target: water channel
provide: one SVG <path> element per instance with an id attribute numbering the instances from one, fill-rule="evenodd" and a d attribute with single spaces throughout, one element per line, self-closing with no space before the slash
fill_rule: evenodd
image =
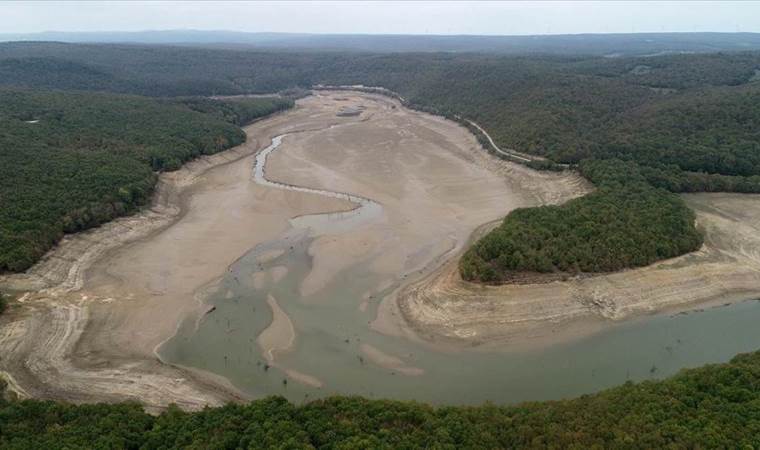
<path id="1" fill-rule="evenodd" d="M 374 318 L 379 300 L 393 292 L 402 281 L 401 276 L 393 284 L 384 283 L 367 267 L 360 265 L 346 269 L 327 286 L 312 295 L 302 296 L 299 287 L 311 269 L 312 259 L 307 249 L 316 237 L 359 227 L 384 215 L 382 206 L 372 200 L 348 194 L 288 185 L 268 180 L 265 175 L 266 158 L 281 145 L 286 135 L 274 137 L 272 144 L 257 155 L 252 179 L 262 185 L 347 199 L 358 206 L 351 211 L 303 216 L 291 219 L 291 228 L 279 238 L 255 247 L 231 266 L 222 280 L 203 293 L 208 309 L 206 315 L 186 319 L 175 336 L 159 349 L 163 360 L 208 371 L 227 377 L 235 386 L 254 397 L 281 395 L 296 402 L 334 394 L 416 400 L 440 404 L 512 403 L 521 401 L 565 398 L 596 391 L 626 382 L 665 377 L 683 368 L 726 361 L 739 352 L 756 350 L 760 341 L 760 301 L 751 301 L 684 314 L 648 316 L 609 326 L 605 330 L 585 338 L 529 350 L 504 348 L 497 351 L 442 351 L 406 339 L 382 335 L 370 329 L 368 323 Z M 267 358 L 256 339 L 272 323 L 273 311 L 267 301 L 272 296 L 291 322 L 296 336 L 292 350 L 275 355 L 276 364 Z M 383 367 L 366 357 L 368 348 L 403 360 L 402 369 Z M 260 277 L 259 284 L 252 282 L 258 273 L 270 273 L 280 267 L 288 268 L 282 277 Z M 357 308 L 358 300 L 371 292 L 367 308 Z"/>

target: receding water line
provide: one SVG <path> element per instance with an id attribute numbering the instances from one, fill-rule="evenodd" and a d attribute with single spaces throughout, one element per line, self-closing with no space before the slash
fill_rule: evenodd
<path id="1" fill-rule="evenodd" d="M 286 190 L 321 195 L 327 197 L 340 199 L 349 201 L 358 206 L 348 211 L 332 212 L 299 216 L 290 220 L 291 225 L 295 228 L 308 228 L 325 232 L 336 231 L 337 222 L 341 222 L 341 232 L 347 227 L 352 228 L 360 224 L 381 217 L 383 210 L 382 205 L 370 199 L 356 195 L 342 192 L 307 187 L 270 180 L 266 176 L 266 163 L 269 155 L 282 145 L 283 139 L 290 134 L 283 134 L 273 137 L 271 144 L 262 150 L 256 155 L 253 173 L 253 180 L 260 185 Z"/>

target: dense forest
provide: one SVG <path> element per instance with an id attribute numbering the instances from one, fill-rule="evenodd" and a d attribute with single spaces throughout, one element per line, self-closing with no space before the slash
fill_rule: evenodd
<path id="1" fill-rule="evenodd" d="M 157 417 L 146 414 L 138 404 L 73 405 L 37 400 L 14 401 L 0 399 L 0 447 L 12 449 L 61 448 L 125 448 L 129 449 L 210 448 L 573 448 L 581 449 L 594 448 L 760 448 L 760 356 L 759 352 L 736 356 L 728 363 L 687 370 L 662 381 L 629 382 L 621 386 L 571 400 L 527 403 L 514 406 L 434 407 L 417 403 L 347 397 L 333 397 L 296 406 L 279 397 L 257 400 L 245 405 L 231 405 L 188 413 L 172 407 Z"/>
<path id="2" fill-rule="evenodd" d="M 33 88 L 78 89 L 123 92 L 157 97 L 271 92 L 291 88 L 308 88 L 316 84 L 382 86 L 399 93 L 411 107 L 451 117 L 459 116 L 478 122 L 499 146 L 549 158 L 539 166 L 552 167 L 552 162 L 590 167 L 588 161 L 602 161 L 610 169 L 625 167 L 635 172 L 638 182 L 612 188 L 598 185 L 598 192 L 563 207 L 518 212 L 496 231 L 501 235 L 482 244 L 482 258 L 494 270 L 500 267 L 515 270 L 603 271 L 644 264 L 693 249 L 697 242 L 691 214 L 677 198 L 664 192 L 732 191 L 760 193 L 760 52 L 747 52 L 621 57 L 529 55 L 513 56 L 478 53 L 275 52 L 258 50 L 161 46 L 40 43 L 0 43 L 0 85 Z M 625 221 L 626 238 L 611 225 L 610 215 Z M 532 243 L 529 248 L 494 244 L 523 238 Z M 506 271 L 489 276 L 469 274 L 471 278 L 505 279 Z M 599 252 L 606 241 L 613 245 L 613 257 Z M 547 253 L 547 247 L 560 245 L 564 254 Z M 652 225 L 643 218 L 657 219 Z"/>
<path id="3" fill-rule="evenodd" d="M 205 99 L 183 99 L 161 100 L 133 96 L 99 93 L 72 93 L 1 89 L 0 94 L 0 271 L 26 269 L 66 233 L 85 229 L 133 211 L 148 200 L 156 180 L 155 172 L 176 169 L 184 162 L 200 155 L 211 154 L 244 142 L 245 134 L 238 126 L 259 117 L 291 106 L 293 101 L 273 98 L 236 100 L 224 102 Z"/>
<path id="4" fill-rule="evenodd" d="M 702 245 L 702 236 L 694 227 L 695 216 L 682 200 L 673 194 L 650 185 L 640 173 L 635 163 L 618 160 L 584 160 L 580 166 L 581 173 L 597 185 L 597 190 L 584 197 L 572 200 L 562 205 L 518 209 L 509 214 L 498 227 L 480 239 L 460 259 L 460 270 L 464 279 L 472 281 L 493 282 L 513 281 L 525 277 L 525 272 L 550 273 L 609 272 L 625 268 L 641 266 L 696 250 Z"/>
<path id="5" fill-rule="evenodd" d="M 42 88 L 102 90 L 157 96 L 261 93 L 320 84 L 360 84 L 385 87 L 400 93 L 411 106 L 449 116 L 460 115 L 480 123 L 500 146 L 549 157 L 557 162 L 576 163 L 585 158 L 609 158 L 632 159 L 643 165 L 675 165 L 684 171 L 737 176 L 758 176 L 758 132 L 760 84 L 755 74 L 760 72 L 760 52 L 721 53 L 630 58 L 606 58 L 575 56 L 506 56 L 440 53 L 408 54 L 325 53 L 272 52 L 155 46 L 36 43 L 0 43 L 0 85 Z"/>
<path id="6" fill-rule="evenodd" d="M 288 100 L 218 101 L 194 96 L 270 92 L 322 84 L 360 84 L 390 88 L 402 95 L 410 106 L 450 117 L 462 116 L 481 124 L 500 146 L 544 156 L 555 162 L 575 165 L 597 188 L 592 194 L 559 206 L 517 210 L 467 252 L 460 266 L 466 278 L 491 282 L 509 280 L 516 272 L 594 272 L 641 265 L 694 250 L 702 241 L 693 224 L 694 215 L 674 193 L 704 191 L 760 192 L 760 53 L 748 52 L 621 58 L 586 56 L 504 56 L 448 53 L 402 54 L 276 52 L 127 45 L 72 45 L 56 43 L 0 43 L 0 270 L 24 270 L 65 233 L 82 229 L 130 212 L 146 202 L 160 170 L 173 170 L 189 159 L 235 145 L 245 138 L 238 125 L 293 104 Z M 632 383 L 576 399 L 509 406 L 433 407 L 416 403 L 337 397 L 295 406 L 278 397 L 189 413 L 173 408 L 154 418 L 136 404 L 71 405 L 37 400 L 17 401 L 0 396 L 0 447 L 5 448 L 478 448 L 760 448 L 760 352 L 736 357 L 729 363 L 688 370 L 666 380 Z M 45 91 L 40 89 L 90 91 L 80 92 Z"/>

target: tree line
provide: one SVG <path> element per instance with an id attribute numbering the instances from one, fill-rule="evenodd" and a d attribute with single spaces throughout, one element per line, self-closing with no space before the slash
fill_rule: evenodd
<path id="1" fill-rule="evenodd" d="M 245 134 L 238 126 L 264 115 L 290 107 L 293 101 L 285 99 L 251 99 L 227 101 L 184 99 L 158 99 L 102 93 L 74 93 L 0 89 L 0 224 L 0 271 L 21 271 L 32 265 L 66 233 L 80 231 L 132 212 L 147 202 L 155 186 L 157 172 L 178 169 L 184 162 L 201 155 L 211 154 L 244 142 Z"/>
<path id="2" fill-rule="evenodd" d="M 743 52 L 622 58 L 531 55 L 513 56 L 461 53 L 435 53 L 285 52 L 155 46 L 42 43 L 0 43 L 0 85 L 125 92 L 156 97 L 270 92 L 292 88 L 308 88 L 314 84 L 382 86 L 400 93 L 412 107 L 450 117 L 461 116 L 475 121 L 485 128 L 499 146 L 546 157 L 549 162 L 533 164 L 537 167 L 557 169 L 556 163 L 578 165 L 585 161 L 610 161 L 608 168 L 622 167 L 614 161 L 633 163 L 643 180 L 613 194 L 614 188 L 599 186 L 599 192 L 561 208 L 517 213 L 509 222 L 521 237 L 525 227 L 540 229 L 544 237 L 527 240 L 535 245 L 529 249 L 522 246 L 512 259 L 502 261 L 501 267 L 530 270 L 605 271 L 638 265 L 695 247 L 694 226 L 681 227 L 691 215 L 671 196 L 642 184 L 674 192 L 726 191 L 760 192 L 760 84 L 755 75 L 760 68 L 760 52 Z M 156 168 L 178 166 L 185 158 L 161 153 L 151 163 Z M 626 239 L 608 221 L 610 214 L 631 220 L 614 222 L 627 230 Z M 650 223 L 635 217 L 652 217 L 654 212 L 668 213 L 649 230 Z M 547 254 L 547 243 L 561 245 L 563 255 Z M 599 253 L 605 241 L 617 258 Z M 203 111 L 205 106 L 195 101 L 186 106 Z M 653 238 L 665 240 L 655 246 L 648 241 Z M 487 260 L 500 252 L 483 253 Z M 594 236 L 594 240 L 580 239 L 582 235 Z M 581 219 L 585 227 L 575 229 Z M 600 263 L 589 263 L 598 256 Z"/>
<path id="3" fill-rule="evenodd" d="M 727 363 L 686 370 L 662 381 L 628 382 L 621 386 L 569 400 L 532 402 L 511 406 L 431 406 L 414 402 L 366 399 L 358 397 L 332 397 L 295 406 L 279 396 L 195 412 L 183 412 L 174 406 L 157 416 L 148 415 L 137 403 L 76 405 L 48 401 L 0 399 L 0 447 L 11 449 L 59 448 L 160 449 L 183 448 L 411 448 L 622 448 L 639 449 L 662 448 L 759 448 L 760 439 L 760 352 L 737 356 Z"/>
<path id="4" fill-rule="evenodd" d="M 524 277 L 525 272 L 576 274 L 586 272 L 609 272 L 631 267 L 638 267 L 696 250 L 702 245 L 703 239 L 694 226 L 695 216 L 681 199 L 669 192 L 649 185 L 635 163 L 618 160 L 590 160 L 582 161 L 579 168 L 582 174 L 598 187 L 594 192 L 561 205 L 518 209 L 510 213 L 499 226 L 475 242 L 460 259 L 460 272 L 465 280 L 491 283 L 512 281 Z"/>

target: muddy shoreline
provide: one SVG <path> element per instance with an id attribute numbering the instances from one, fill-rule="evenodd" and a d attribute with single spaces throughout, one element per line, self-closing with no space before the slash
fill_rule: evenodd
<path id="1" fill-rule="evenodd" d="M 87 331 L 86 299 L 72 294 L 80 290 L 92 265 L 117 250 L 148 240 L 180 221 L 188 213 L 188 201 L 192 197 L 194 181 L 210 170 L 240 161 L 256 152 L 266 141 L 251 135 L 246 144 L 212 155 L 201 157 L 187 163 L 180 170 L 161 174 L 150 205 L 132 216 L 122 217 L 87 231 L 65 236 L 60 243 L 25 273 L 3 275 L 0 280 L 5 288 L 28 293 L 20 298 L 24 301 L 0 319 L 0 348 L 5 349 L 0 372 L 10 383 L 10 389 L 22 398 L 30 397 L 82 402 L 137 400 L 143 402 L 148 410 L 161 409 L 170 403 L 176 403 L 186 409 L 197 409 L 207 404 L 214 405 L 243 399 L 242 395 L 219 377 L 187 368 L 169 366 L 156 359 L 130 360 L 130 355 L 113 358 L 109 366 L 118 366 L 120 361 L 129 361 L 131 370 L 141 379 L 147 374 L 156 378 L 146 393 L 119 387 L 120 382 L 131 384 L 132 380 L 117 380 L 124 376 L 119 371 L 98 375 L 108 381 L 107 389 L 94 389 L 89 394 L 81 392 L 80 386 L 58 386 L 56 381 L 44 378 L 68 371 L 89 370 L 88 362 L 81 360 L 62 368 L 64 359 L 77 352 L 82 338 Z M 64 342 L 69 348 L 56 347 L 54 355 L 36 343 Z M 176 391 L 170 385 L 190 379 L 197 388 Z M 275 119 L 284 113 L 276 113 L 262 121 Z M 72 329 L 81 334 L 72 340 Z M 166 383 L 170 388 L 157 387 L 158 383 Z M 102 361 L 96 366 L 103 368 Z"/>
<path id="2" fill-rule="evenodd" d="M 31 292 L 20 305 L 0 319 L 0 369 L 18 395 L 78 402 L 137 400 L 156 412 L 173 402 L 188 410 L 251 398 L 223 377 L 198 369 L 162 363 L 155 351 L 176 334 L 183 319 L 199 320 L 209 312 L 204 299 L 252 248 L 274 240 L 315 214 L 351 212 L 357 205 L 347 200 L 252 183 L 255 157 L 275 136 L 288 135 L 286 151 L 276 152 L 267 164 L 267 178 L 282 184 L 338 192 L 379 203 L 385 209 L 382 217 L 354 230 L 318 234 L 309 243 L 308 255 L 314 262 L 297 290 L 307 304 L 347 270 L 365 264 L 381 286 L 356 298 L 350 306 L 362 312 L 377 310 L 368 327 L 387 336 L 402 336 L 440 350 L 497 350 L 503 346 L 554 342 L 591 334 L 619 321 L 664 311 L 680 311 L 760 296 L 760 214 L 760 196 L 709 194 L 686 196 L 706 236 L 706 246 L 698 252 L 642 268 L 588 278 L 528 285 L 480 286 L 461 281 L 456 268 L 458 257 L 473 237 L 515 207 L 562 203 L 592 190 L 578 174 L 539 172 L 488 154 L 466 128 L 441 118 L 403 108 L 399 102 L 376 94 L 326 91 L 299 101 L 296 108 L 245 127 L 249 142 L 233 149 L 188 163 L 178 171 L 162 175 L 151 207 L 134 216 L 118 219 L 94 230 L 70 236 L 27 273 L 2 277 L 4 287 Z M 298 323 L 287 315 L 287 298 L 272 298 L 273 321 L 256 343 L 271 364 L 298 345 Z M 358 347 L 369 362 L 406 376 L 421 377 L 424 371 L 367 342 Z M 285 277 L 289 269 L 283 267 L 242 282 L 257 288 Z M 295 382 L 316 386 L 321 380 L 283 365 L 283 371 Z M 368 105 L 368 112 L 355 116 L 340 116 L 345 104 Z M 395 287 L 388 295 L 373 299 L 373 294 Z M 338 123 L 350 126 L 331 131 Z"/>
<path id="3" fill-rule="evenodd" d="M 457 257 L 451 260 L 433 274 L 404 288 L 398 298 L 399 311 L 408 325 L 427 340 L 446 348 L 468 348 L 477 347 L 481 350 L 491 350 L 506 346 L 540 347 L 557 341 L 583 338 L 605 329 L 615 323 L 655 314 L 675 314 L 760 298 L 760 231 L 756 224 L 760 222 L 760 195 L 742 194 L 689 194 L 682 197 L 696 211 L 698 226 L 705 236 L 705 244 L 699 251 L 643 267 L 614 273 L 529 284 L 479 285 L 462 280 L 457 269 Z"/>
<path id="4" fill-rule="evenodd" d="M 208 405 L 218 405 L 247 398 L 221 377 L 195 369 L 166 365 L 153 352 L 158 342 L 148 343 L 141 349 L 132 348 L 129 342 L 112 344 L 113 348 L 91 348 L 92 341 L 101 338 L 104 322 L 92 317 L 92 312 L 117 301 L 113 298 L 94 298 L 83 285 L 99 268 L 94 266 L 110 259 L 116 254 L 146 243 L 175 226 L 187 216 L 190 203 L 199 190 L 197 183 L 209 172 L 242 163 L 244 172 L 250 170 L 253 155 L 270 143 L 271 138 L 283 131 L 294 131 L 289 124 L 290 117 L 296 110 L 279 113 L 245 127 L 249 139 L 243 145 L 189 162 L 177 171 L 161 174 L 150 206 L 134 215 L 120 218 L 88 231 L 67 236 L 37 264 L 25 273 L 3 275 L 0 282 L 7 289 L 27 293 L 18 304 L 0 318 L 0 348 L 4 357 L 0 361 L 0 372 L 18 396 L 84 402 L 135 400 L 145 404 L 147 410 L 159 410 L 173 402 L 185 409 L 198 409 Z M 351 209 L 351 205 L 335 201 L 328 204 L 326 209 Z M 313 207 L 298 211 L 304 215 L 314 212 Z M 190 308 L 199 306 L 193 299 Z"/>

